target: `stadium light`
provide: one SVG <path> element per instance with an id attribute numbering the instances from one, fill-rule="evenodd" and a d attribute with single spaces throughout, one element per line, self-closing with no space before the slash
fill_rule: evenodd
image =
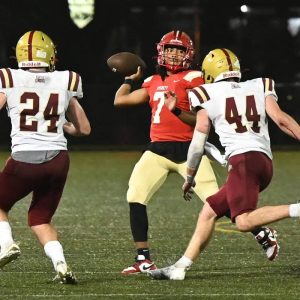
<path id="1" fill-rule="evenodd" d="M 241 12 L 246 13 L 248 13 L 250 10 L 249 6 L 245 5 L 242 5 L 240 8 Z"/>
<path id="2" fill-rule="evenodd" d="M 71 18 L 78 28 L 82 29 L 83 28 L 89 23 L 93 20 L 94 14 L 95 5 L 94 0 L 68 0 L 70 15 Z"/>

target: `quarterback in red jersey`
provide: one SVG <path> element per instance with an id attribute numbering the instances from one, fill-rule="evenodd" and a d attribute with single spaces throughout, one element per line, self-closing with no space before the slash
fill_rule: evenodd
<path id="1" fill-rule="evenodd" d="M 195 116 L 189 109 L 188 91 L 204 83 L 202 72 L 190 69 L 194 54 L 193 42 L 187 34 L 178 30 L 165 34 L 157 46 L 157 74 L 146 78 L 141 88 L 131 92 L 132 83 L 141 78 L 142 73 L 139 67 L 137 73 L 126 77 L 124 82 L 115 94 L 114 106 L 123 106 L 136 105 L 149 102 L 152 112 L 150 134 L 151 141 L 133 170 L 129 182 L 129 187 L 127 193 L 127 200 L 129 204 L 131 230 L 137 251 L 136 262 L 122 271 L 124 275 L 134 274 L 156 269 L 155 263 L 151 262 L 148 239 L 148 219 L 146 207 L 154 194 L 163 184 L 169 173 L 175 172 L 185 178 L 187 151 L 193 136 L 195 121 Z M 216 179 L 208 158 L 204 156 L 199 167 L 199 171 L 195 179 L 196 184 L 194 192 L 203 202 L 218 190 Z M 176 94 L 176 102 L 168 100 L 173 99 Z"/>

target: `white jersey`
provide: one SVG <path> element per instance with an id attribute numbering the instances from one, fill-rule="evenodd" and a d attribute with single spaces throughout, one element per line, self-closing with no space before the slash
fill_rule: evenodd
<path id="1" fill-rule="evenodd" d="M 0 69 L 0 92 L 5 94 L 7 98 L 7 109 L 11 122 L 12 128 L 11 132 L 12 146 L 12 152 L 25 151 L 62 150 L 67 149 L 67 141 L 64 135 L 63 129 L 63 125 L 66 121 L 65 115 L 69 102 L 72 97 L 83 98 L 81 78 L 77 73 L 70 71 L 65 71 L 43 72 L 39 73 L 21 70 L 8 69 Z"/>
<path id="2" fill-rule="evenodd" d="M 210 84 L 205 84 L 199 87 L 192 89 L 189 93 L 189 98 L 191 109 L 205 108 L 223 147 L 225 147 L 225 154 L 226 158 L 236 154 L 252 151 L 258 151 L 263 152 L 272 159 L 268 126 L 268 122 L 265 107 L 265 99 L 267 95 L 273 95 L 277 100 L 277 96 L 274 87 L 274 81 L 267 78 L 258 78 L 238 83 L 235 82 L 223 81 Z"/>

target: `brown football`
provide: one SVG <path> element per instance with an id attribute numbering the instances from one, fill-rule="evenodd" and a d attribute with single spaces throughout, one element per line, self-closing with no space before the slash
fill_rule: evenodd
<path id="1" fill-rule="evenodd" d="M 143 71 L 146 67 L 146 65 L 144 61 L 137 55 L 133 53 L 127 52 L 121 52 L 113 55 L 107 59 L 107 64 L 110 69 L 114 72 L 120 73 L 121 74 L 125 76 L 128 76 L 133 74 L 137 72 L 137 67 L 140 65 Z"/>

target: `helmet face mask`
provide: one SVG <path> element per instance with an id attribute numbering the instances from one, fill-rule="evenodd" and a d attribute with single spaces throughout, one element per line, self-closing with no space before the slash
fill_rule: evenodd
<path id="1" fill-rule="evenodd" d="M 240 65 L 239 61 L 237 57 L 233 52 L 228 49 L 223 48 L 219 48 L 211 51 L 207 54 L 203 61 L 202 66 L 202 70 L 204 75 L 205 83 L 211 83 L 216 82 L 230 78 L 236 78 L 241 79 Z"/>
<path id="2" fill-rule="evenodd" d="M 194 48 L 193 43 L 189 36 L 185 33 L 177 30 L 178 31 L 173 31 L 166 34 L 162 37 L 161 41 L 157 44 L 157 48 L 158 54 L 157 61 L 158 65 L 166 67 L 169 70 L 175 72 L 180 70 L 184 70 L 189 68 L 193 59 L 194 55 Z M 174 49 L 174 48 L 178 49 L 177 52 L 177 57 L 175 54 L 173 59 L 170 59 L 168 53 L 168 49 Z M 179 52 L 184 51 L 181 53 Z"/>
<path id="3" fill-rule="evenodd" d="M 35 68 L 48 67 L 50 72 L 55 70 L 56 50 L 54 44 L 50 38 L 44 33 L 40 31 L 29 31 L 24 34 L 19 40 L 16 46 L 16 56 L 18 63 L 19 68 Z"/>

